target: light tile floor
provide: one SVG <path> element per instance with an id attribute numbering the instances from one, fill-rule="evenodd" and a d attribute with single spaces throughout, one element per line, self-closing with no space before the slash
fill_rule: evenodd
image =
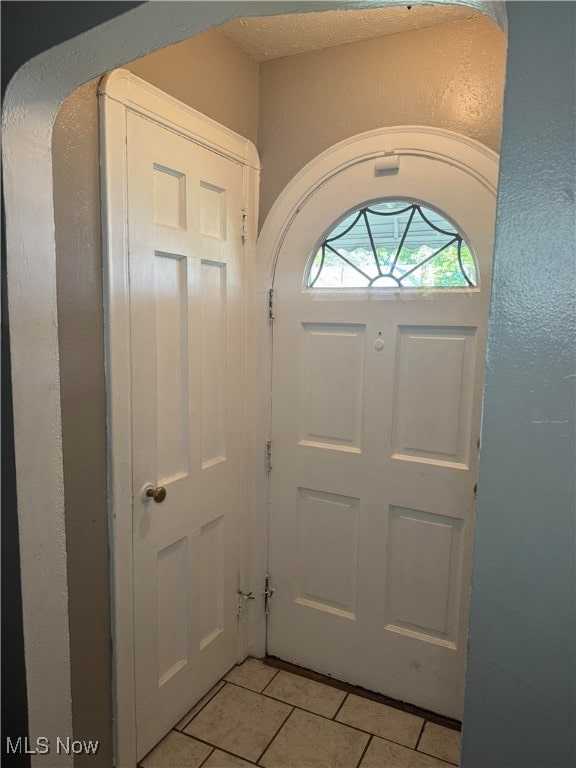
<path id="1" fill-rule="evenodd" d="M 250 659 L 232 669 L 174 728 L 140 763 L 141 768 L 246 768 L 256 765 L 265 768 L 451 768 L 459 763 L 460 733 L 412 714 L 265 664 L 258 659 Z"/>

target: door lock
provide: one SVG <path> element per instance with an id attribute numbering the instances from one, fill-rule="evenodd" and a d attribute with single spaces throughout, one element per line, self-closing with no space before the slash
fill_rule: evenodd
<path id="1" fill-rule="evenodd" d="M 143 497 L 145 501 L 151 498 L 156 503 L 162 503 L 165 499 L 167 494 L 166 490 L 163 486 L 159 486 L 155 487 L 149 484 L 144 490 Z"/>

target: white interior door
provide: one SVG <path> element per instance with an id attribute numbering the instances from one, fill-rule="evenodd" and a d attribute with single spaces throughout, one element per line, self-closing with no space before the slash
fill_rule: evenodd
<path id="1" fill-rule="evenodd" d="M 275 591 L 269 620 L 268 649 L 269 654 L 455 718 L 461 715 L 463 688 L 477 458 L 495 203 L 493 193 L 471 174 L 436 159 L 409 153 L 402 157 L 398 174 L 376 175 L 373 160 L 358 162 L 321 185 L 298 212 L 281 246 L 274 278 L 274 316 L 270 571 Z M 307 288 L 307 263 L 336 221 L 368 202 L 383 199 L 417 201 L 441 213 L 458 228 L 473 251 L 478 275 L 475 288 L 381 287 L 383 279 L 370 288 Z"/>
<path id="2" fill-rule="evenodd" d="M 242 166 L 136 114 L 128 112 L 128 239 L 132 362 L 134 599 L 137 754 L 143 756 L 237 660 L 236 594 L 238 582 L 237 523 L 243 498 L 242 283 L 241 279 L 243 182 Z M 147 485 L 165 488 L 166 498 L 158 503 L 143 492 Z"/>

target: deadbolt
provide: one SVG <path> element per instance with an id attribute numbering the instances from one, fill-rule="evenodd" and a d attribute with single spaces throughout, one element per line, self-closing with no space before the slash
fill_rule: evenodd
<path id="1" fill-rule="evenodd" d="M 153 499 L 155 503 L 162 503 L 165 499 L 167 494 L 166 490 L 163 486 L 156 487 L 149 487 L 144 494 L 148 497 Z"/>

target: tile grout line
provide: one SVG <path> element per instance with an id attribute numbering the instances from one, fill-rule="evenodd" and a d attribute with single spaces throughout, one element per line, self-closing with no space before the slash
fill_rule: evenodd
<path id="1" fill-rule="evenodd" d="M 214 693 L 200 708 L 181 729 L 176 728 L 177 723 L 171 730 L 175 730 L 177 732 L 183 733 L 185 728 L 189 726 L 190 724 L 204 709 L 226 685 L 226 682 L 224 678 L 217 682 L 213 688 L 215 688 L 220 682 L 224 683 Z M 214 689 L 211 689 L 201 698 L 205 698 Z M 197 706 L 199 702 L 198 703 L 193 706 Z"/>
<path id="2" fill-rule="evenodd" d="M 374 737 L 375 736 L 371 735 L 367 742 L 365 747 L 355 768 L 359 768 Z"/>
<path id="3" fill-rule="evenodd" d="M 202 768 L 208 760 L 213 753 L 214 755 L 215 749 L 215 747 L 206 757 L 201 763 L 198 767 L 198 768 Z"/>
<path id="4" fill-rule="evenodd" d="M 345 694 L 344 698 L 337 708 L 336 712 L 333 716 L 325 715 L 304 707 L 305 706 L 298 705 L 286 700 L 265 692 L 268 685 L 261 691 L 254 691 L 254 689 L 245 689 L 264 696 L 270 700 L 273 701 L 285 704 L 294 708 L 310 714 L 330 720 L 334 720 L 334 719 L 340 710 L 348 694 Z M 233 682 L 232 685 L 236 685 Z M 236 687 L 242 687 L 241 685 Z"/>
<path id="5" fill-rule="evenodd" d="M 180 732 L 183 733 L 181 734 L 192 740 L 195 740 L 200 742 L 212 748 L 213 749 L 220 748 L 213 744 L 214 743 L 209 742 L 202 738 L 197 736 L 193 736 L 190 734 L 184 732 Z"/>
<path id="6" fill-rule="evenodd" d="M 420 732 L 415 745 L 413 749 L 416 751 L 418 750 L 418 746 L 422 737 L 426 724 L 429 721 L 425 720 L 424 720 L 421 727 Z"/>
<path id="7" fill-rule="evenodd" d="M 195 740 L 207 746 L 211 747 L 213 752 L 217 750 L 223 752 L 232 757 L 243 760 L 248 763 L 252 762 L 248 758 L 244 757 L 230 751 L 224 747 L 209 742 L 202 738 L 198 736 L 192 736 L 191 734 L 183 733 L 181 734 L 192 740 Z M 206 760 L 208 760 L 212 753 L 212 752 L 207 756 Z M 178 766 L 173 768 L 179 768 Z"/>
<path id="8" fill-rule="evenodd" d="M 345 703 L 349 695 L 350 694 L 346 693 L 340 705 L 339 706 L 331 719 L 336 722 L 341 722 L 336 720 L 337 717 Z"/>
<path id="9" fill-rule="evenodd" d="M 346 727 L 371 737 L 376 737 L 389 742 L 396 745 L 415 751 L 417 751 L 406 744 L 401 742 L 395 741 L 394 739 L 370 732 L 349 724 L 342 721 L 333 721 L 338 724 Z"/>
<path id="10" fill-rule="evenodd" d="M 258 764 L 270 747 L 279 733 L 282 728 L 283 728 L 287 721 L 294 711 L 295 707 L 292 707 L 291 711 L 290 711 L 272 737 L 265 748 L 259 756 L 255 762 Z"/>
<path id="11" fill-rule="evenodd" d="M 274 697 L 268 694 L 264 694 L 265 690 L 274 678 L 272 678 L 264 687 L 261 691 L 247 686 L 237 682 L 223 679 L 223 682 L 228 685 L 232 685 L 239 688 L 261 695 L 266 695 L 269 699 L 274 699 Z"/>
<path id="12" fill-rule="evenodd" d="M 442 758 L 420 749 L 419 747 L 426 724 L 431 721 L 425 720 L 423 724 L 414 750 L 421 754 L 427 755 L 436 759 L 441 760 L 451 765 L 456 766 L 456 768 L 459 768 L 460 759 L 457 763 L 453 763 L 452 761 L 445 758 Z"/>
<path id="13" fill-rule="evenodd" d="M 266 683 L 264 687 L 260 692 L 262 695 L 264 692 L 272 682 L 278 675 L 281 670 L 277 669 L 275 673 L 270 680 Z M 274 697 L 269 697 L 272 698 Z"/>
<path id="14" fill-rule="evenodd" d="M 459 768 L 459 763 L 455 763 L 450 760 L 446 758 L 440 757 L 427 752 L 421 751 L 423 750 L 418 750 L 418 753 L 424 755 L 429 756 L 437 760 L 439 760 L 456 768 Z"/>

